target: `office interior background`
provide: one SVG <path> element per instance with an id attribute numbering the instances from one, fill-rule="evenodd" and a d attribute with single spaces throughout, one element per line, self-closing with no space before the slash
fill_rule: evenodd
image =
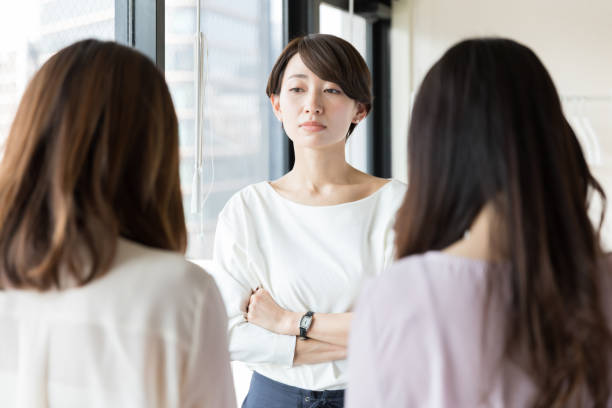
<path id="1" fill-rule="evenodd" d="M 579 138 L 592 170 L 610 196 L 612 192 L 612 6 L 611 0 L 570 1 L 560 0 L 365 0 L 22 0 L 0 4 L 0 141 L 7 136 L 18 102 L 31 76 L 49 56 L 70 43 L 85 38 L 111 40 L 132 46 L 149 56 L 165 74 L 179 118 L 182 190 L 189 233 L 187 257 L 209 268 L 217 215 L 231 195 L 249 184 L 278 177 L 292 167 L 292 147 L 272 113 L 265 92 L 268 73 L 285 43 L 296 35 L 314 32 L 335 34 L 352 42 L 367 60 L 373 75 L 375 101 L 372 113 L 347 144 L 347 158 L 355 167 L 379 176 L 406 180 L 406 139 L 411 102 L 427 69 L 450 45 L 464 38 L 475 36 L 505 36 L 520 41 L 533 49 L 547 66 L 560 93 L 566 116 Z M 250 373 L 243 365 L 233 364 L 239 403 L 247 392 Z M 612 250 L 612 222 L 604 223 L 604 243 Z"/>

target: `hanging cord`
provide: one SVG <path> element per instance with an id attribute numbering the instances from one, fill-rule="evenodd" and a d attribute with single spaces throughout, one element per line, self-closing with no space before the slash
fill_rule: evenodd
<path id="1" fill-rule="evenodd" d="M 349 43 L 354 44 L 353 39 L 354 41 L 354 0 L 349 0 L 349 18 L 350 24 Z"/>
<path id="2" fill-rule="evenodd" d="M 194 172 L 192 182 L 191 213 L 199 216 L 199 222 L 198 235 L 203 237 L 204 231 L 204 205 L 212 190 L 214 182 L 214 167 L 212 131 L 211 132 L 211 142 L 209 148 L 209 159 L 211 170 L 211 181 L 206 192 L 203 197 L 202 190 L 202 185 L 204 177 L 204 156 L 205 134 L 204 129 L 205 109 L 204 105 L 205 99 L 205 92 L 207 79 L 208 57 L 208 48 L 206 42 L 206 38 L 201 30 L 201 8 L 200 1 L 198 0 L 197 9 L 197 31 L 195 35 L 194 55 L 195 93 L 195 143 Z"/>
<path id="3" fill-rule="evenodd" d="M 192 184 L 191 214 L 199 214 L 201 205 L 201 183 L 203 164 L 203 117 L 202 101 L 204 97 L 202 83 L 205 81 L 204 74 L 201 69 L 204 50 L 203 49 L 204 38 L 202 32 L 197 32 L 195 38 L 194 60 L 195 64 L 194 70 L 195 76 L 195 107 L 194 112 L 195 116 L 194 165 L 194 170 Z"/>

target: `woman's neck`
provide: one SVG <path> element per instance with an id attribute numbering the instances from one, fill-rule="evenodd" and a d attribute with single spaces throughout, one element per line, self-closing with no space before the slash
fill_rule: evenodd
<path id="1" fill-rule="evenodd" d="M 491 242 L 491 237 L 490 233 L 492 224 L 495 222 L 496 216 L 494 207 L 491 203 L 487 203 L 479 213 L 463 238 L 443 250 L 443 252 L 457 256 L 474 259 L 480 259 L 490 261 L 495 261 L 499 260 L 499 254 L 495 254 Z"/>
<path id="2" fill-rule="evenodd" d="M 346 162 L 344 151 L 344 144 L 327 149 L 317 149 L 295 148 L 295 163 L 293 169 L 284 176 L 269 184 L 280 194 L 286 198 L 302 204 L 315 206 L 339 204 L 358 200 L 367 197 L 383 186 L 388 181 L 374 177 L 355 169 Z"/>
<path id="3" fill-rule="evenodd" d="M 295 148 L 295 162 L 293 168 L 287 175 L 287 179 L 297 188 L 305 189 L 315 192 L 336 186 L 350 184 L 354 183 L 356 177 L 359 172 L 347 163 L 345 156 L 344 146 L 334 146 L 334 148 L 322 149 Z"/>

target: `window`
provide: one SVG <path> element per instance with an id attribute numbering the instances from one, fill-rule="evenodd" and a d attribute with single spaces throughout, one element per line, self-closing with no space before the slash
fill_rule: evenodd
<path id="1" fill-rule="evenodd" d="M 23 93 L 32 75 L 51 55 L 60 49 L 76 41 L 87 38 L 95 38 L 103 40 L 114 40 L 114 10 L 115 0 L 22 0 L 3 5 L 0 14 L 0 141 L 4 141 L 8 134 L 17 107 Z"/>
<path id="2" fill-rule="evenodd" d="M 206 259 L 211 257 L 217 216 L 229 198 L 237 191 L 249 184 L 268 179 L 276 156 L 272 153 L 283 135 L 272 113 L 265 92 L 267 77 L 282 46 L 282 0 L 246 0 L 234 1 L 212 0 L 200 1 L 200 30 L 203 34 L 203 82 L 202 140 L 203 152 L 200 185 L 200 200 L 195 195 L 194 173 L 196 168 L 196 74 L 195 58 L 198 6 L 197 0 L 166 0 L 165 37 L 165 73 L 178 114 L 181 161 L 181 181 L 186 219 L 189 235 L 187 258 Z"/>
<path id="3" fill-rule="evenodd" d="M 247 185 L 271 178 L 280 165 L 282 140 L 285 136 L 274 117 L 265 92 L 267 78 L 274 62 L 282 48 L 282 0 L 200 0 L 200 19 L 199 30 L 203 35 L 203 79 L 202 136 L 202 169 L 200 183 L 200 201 L 194 194 L 194 175 L 196 168 L 196 99 L 197 89 L 195 57 L 198 7 L 197 0 L 166 0 L 165 31 L 165 72 L 178 116 L 181 160 L 181 182 L 188 233 L 187 257 L 199 261 L 211 258 L 217 217 L 228 199 L 236 192 Z M 235 361 L 232 365 L 237 400 L 242 402 L 247 392 L 251 374 L 244 365 Z M 205 262 L 197 262 L 204 266 L 210 266 Z"/>
<path id="4" fill-rule="evenodd" d="M 351 14 L 343 10 L 322 2 L 319 8 L 319 25 L 320 33 L 335 35 L 351 43 L 361 54 L 364 60 L 368 61 L 367 52 L 367 43 L 366 36 L 367 24 L 365 18 L 357 15 Z M 346 146 L 346 157 L 348 162 L 354 167 L 364 172 L 368 172 L 368 138 L 367 131 L 370 119 L 369 115 L 360 125 L 356 127 Z"/>

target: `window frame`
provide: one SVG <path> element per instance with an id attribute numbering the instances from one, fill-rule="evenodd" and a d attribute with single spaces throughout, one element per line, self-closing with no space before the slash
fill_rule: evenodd
<path id="1" fill-rule="evenodd" d="M 367 34 L 368 54 L 366 58 L 372 72 L 374 98 L 376 102 L 372 111 L 367 130 L 367 171 L 373 175 L 386 178 L 391 177 L 391 169 L 390 56 L 390 8 L 389 1 L 381 0 L 355 1 L 355 14 L 365 17 L 367 22 Z M 122 44 L 133 47 L 149 57 L 161 71 L 165 71 L 165 0 L 115 0 L 115 40 Z M 283 47 L 293 38 L 302 35 L 319 32 L 319 6 L 323 2 L 347 11 L 349 6 L 348 0 L 282 0 L 282 15 Z M 276 179 L 292 169 L 295 160 L 292 142 L 284 134 L 280 123 L 277 128 L 271 129 L 269 152 L 268 170 L 270 179 Z"/>
<path id="2" fill-rule="evenodd" d="M 355 13 L 367 18 L 367 37 L 369 53 L 367 59 L 372 71 L 373 93 L 376 103 L 372 111 L 367 132 L 368 160 L 368 172 L 376 176 L 387 178 L 391 177 L 391 115 L 390 62 L 391 58 L 390 37 L 390 19 L 391 13 L 390 0 L 363 0 L 355 2 Z M 165 68 L 165 0 L 115 0 L 115 38 L 117 42 L 131 46 L 149 56 L 163 72 Z M 319 6 L 323 2 L 348 12 L 349 0 L 283 0 L 283 46 L 296 36 L 319 32 Z M 274 137 L 279 143 L 270 145 L 270 155 L 271 161 L 269 167 L 270 178 L 276 178 L 281 176 L 292 168 L 295 160 L 292 141 L 285 137 Z"/>
<path id="3" fill-rule="evenodd" d="M 367 172 L 377 177 L 390 178 L 392 166 L 391 143 L 391 74 L 390 70 L 391 62 L 390 31 L 391 11 L 390 0 L 354 0 L 354 13 L 365 18 L 367 23 L 367 31 L 366 38 L 368 53 L 366 60 L 371 70 L 374 104 L 368 120 L 367 139 Z M 349 12 L 349 0 L 311 0 L 316 3 L 317 13 L 320 3 L 325 3 L 345 11 Z"/>
<path id="4" fill-rule="evenodd" d="M 115 40 L 119 43 L 133 47 L 150 58 L 162 72 L 165 70 L 165 0 L 115 0 Z"/>

